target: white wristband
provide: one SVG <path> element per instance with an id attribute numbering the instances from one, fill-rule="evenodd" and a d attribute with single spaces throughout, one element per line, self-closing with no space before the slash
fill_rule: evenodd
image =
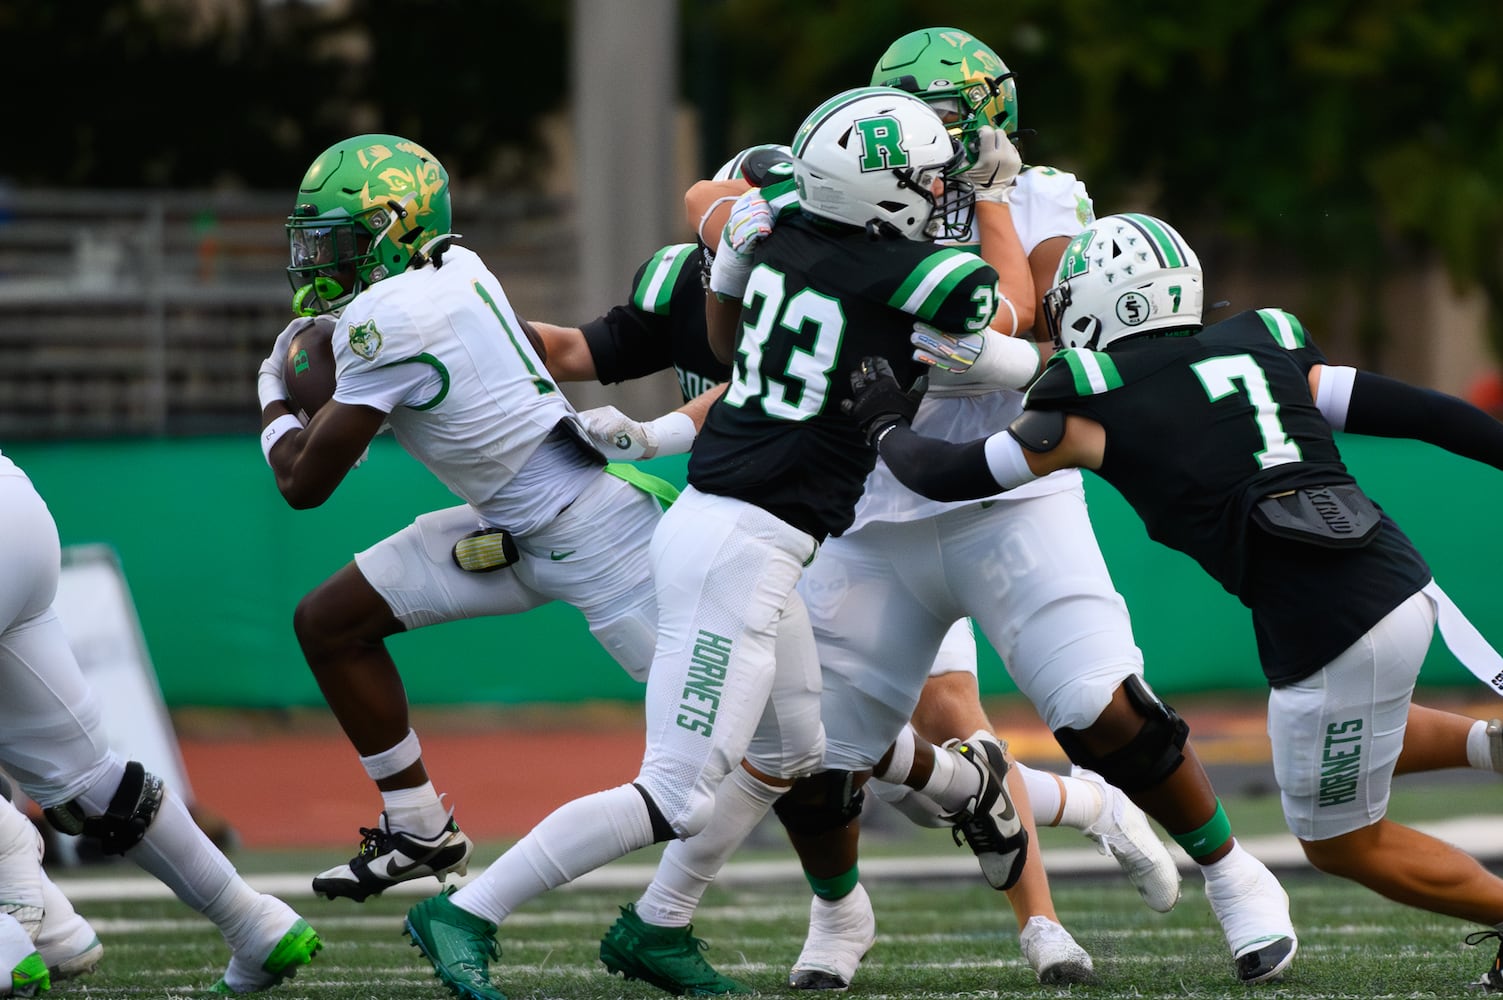
<path id="1" fill-rule="evenodd" d="M 1014 389 L 1023 388 L 1037 371 L 1040 357 L 1037 345 L 1025 338 L 1004 335 L 988 328 L 984 333 L 985 345 L 968 373 L 968 380 L 986 383 Z"/>
<path id="2" fill-rule="evenodd" d="M 263 370 L 258 373 L 257 384 L 258 400 L 263 411 L 273 401 L 287 401 L 287 392 L 284 380 L 280 374 Z"/>
<path id="3" fill-rule="evenodd" d="M 301 430 L 304 425 L 299 418 L 291 414 L 283 414 L 275 419 L 261 431 L 261 446 L 268 465 L 270 467 L 270 451 L 277 441 L 285 434 L 295 430 Z"/>
<path id="4" fill-rule="evenodd" d="M 715 254 L 710 273 L 710 290 L 724 299 L 742 300 L 755 262 L 751 257 L 736 253 L 728 247 L 724 247 Z"/>
<path id="5" fill-rule="evenodd" d="M 697 429 L 692 418 L 688 414 L 676 410 L 650 421 L 647 426 L 656 442 L 655 456 L 681 454 L 689 451 L 697 434 Z"/>

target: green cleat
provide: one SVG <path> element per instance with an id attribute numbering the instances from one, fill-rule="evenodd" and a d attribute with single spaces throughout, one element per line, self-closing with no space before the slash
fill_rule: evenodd
<path id="1" fill-rule="evenodd" d="M 227 995 L 241 995 L 265 990 L 295 976 L 300 967 L 310 964 L 322 947 L 321 939 L 315 930 L 277 897 L 262 894 L 263 923 L 271 927 L 264 948 L 247 946 L 235 952 L 223 977 L 211 987 L 212 992 Z M 280 927 L 283 933 L 271 938 Z"/>
<path id="2" fill-rule="evenodd" d="M 17 997 L 35 997 L 40 993 L 49 991 L 51 987 L 51 977 L 45 962 L 37 952 L 32 952 L 11 969 L 11 983 L 9 995 Z"/>
<path id="3" fill-rule="evenodd" d="M 715 971 L 700 954 L 709 946 L 692 934 L 692 926 L 674 928 L 649 925 L 636 914 L 634 903 L 621 908 L 621 915 L 603 937 L 599 957 L 609 972 L 623 975 L 628 980 L 638 979 L 677 996 L 708 996 L 734 994 L 752 994 L 756 991 Z"/>
<path id="4" fill-rule="evenodd" d="M 492 985 L 488 971 L 490 961 L 500 959 L 500 950 L 495 938 L 497 926 L 458 907 L 449 899 L 452 889 L 418 903 L 408 911 L 404 928 L 412 943 L 434 967 L 436 976 L 461 1000 L 506 1000 L 506 996 Z"/>

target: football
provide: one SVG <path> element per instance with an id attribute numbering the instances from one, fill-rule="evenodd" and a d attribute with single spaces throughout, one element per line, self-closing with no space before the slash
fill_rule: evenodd
<path id="1" fill-rule="evenodd" d="M 305 324 L 293 334 L 284 366 L 283 376 L 288 396 L 288 407 L 295 412 L 301 412 L 305 421 L 309 419 L 332 397 L 335 386 L 335 366 L 331 338 L 336 321 L 332 316 L 321 315 L 309 318 Z"/>

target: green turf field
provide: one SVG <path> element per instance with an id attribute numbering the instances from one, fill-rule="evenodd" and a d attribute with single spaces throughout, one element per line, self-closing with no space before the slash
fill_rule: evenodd
<path id="1" fill-rule="evenodd" d="M 1064 989 L 1040 987 L 1020 955 L 1013 921 L 1001 895 L 983 886 L 869 879 L 879 921 L 879 940 L 857 976 L 852 996 L 941 998 L 1020 997 L 1064 993 L 1084 997 L 1244 997 L 1249 990 L 1234 982 L 1224 942 L 1204 900 L 1199 878 L 1190 877 L 1177 910 L 1165 916 L 1145 910 L 1122 880 L 1066 880 L 1055 887 L 1061 918 L 1094 957 L 1102 985 Z M 1264 995 L 1317 998 L 1449 996 L 1480 974 L 1493 950 L 1462 946 L 1462 925 L 1387 903 L 1356 887 L 1316 876 L 1286 877 L 1301 938 L 1301 953 L 1283 983 L 1257 988 Z M 191 996 L 216 980 L 227 954 L 212 927 L 174 901 L 92 903 L 86 907 L 108 949 L 102 968 L 85 980 L 60 985 L 54 993 L 102 998 Z M 493 971 L 494 981 L 512 997 L 661 997 L 657 990 L 608 975 L 596 959 L 597 940 L 632 893 L 571 890 L 549 894 L 515 915 L 501 933 L 502 961 Z M 297 903 L 327 942 L 316 963 L 271 995 L 319 1000 L 375 1000 L 448 996 L 399 930 L 409 897 L 363 903 L 302 900 Z M 767 993 L 784 993 L 787 967 L 797 955 L 807 912 L 806 895 L 794 884 L 749 889 L 713 887 L 699 914 L 696 931 L 712 943 L 707 958 L 721 970 Z"/>
<path id="2" fill-rule="evenodd" d="M 1062 921 L 1093 956 L 1102 983 L 1089 987 L 1041 987 L 1020 955 L 1014 919 L 1004 897 L 982 884 L 967 851 L 952 844 L 946 831 L 916 829 L 890 812 L 873 811 L 864 841 L 865 877 L 877 911 L 879 938 L 849 992 L 862 997 L 991 998 L 1066 995 L 1084 997 L 1198 997 L 1363 998 L 1457 996 L 1483 972 L 1497 946 L 1465 947 L 1469 925 L 1393 904 L 1357 886 L 1298 867 L 1281 871 L 1302 945 L 1285 981 L 1250 989 L 1237 983 L 1222 935 L 1204 900 L 1202 879 L 1188 872 L 1180 905 L 1168 916 L 1148 911 L 1114 867 L 1074 875 L 1050 865 L 1055 901 Z M 234 860 L 254 886 L 281 894 L 319 930 L 326 947 L 313 966 L 267 996 L 321 1000 L 441 1000 L 449 996 L 401 932 L 404 911 L 437 883 L 426 879 L 360 905 L 312 898 L 307 877 L 340 858 L 326 851 L 236 852 Z M 64 871 L 58 879 L 99 932 L 107 951 L 101 967 L 86 979 L 58 984 L 53 995 L 101 999 L 201 996 L 220 975 L 229 955 L 216 930 L 127 863 Z M 513 998 L 650 998 L 666 994 L 607 974 L 596 958 L 600 935 L 646 883 L 658 849 L 646 849 L 601 870 L 622 888 L 567 888 L 531 901 L 501 931 L 502 962 L 492 970 L 495 983 Z M 807 927 L 808 896 L 777 826 L 762 826 L 735 859 L 740 869 L 712 887 L 696 919 L 696 932 L 712 945 L 707 957 L 716 967 L 765 993 L 793 994 L 784 984 Z M 1390 816 L 1412 823 L 1498 814 L 1499 788 L 1494 776 L 1462 773 L 1444 781 L 1397 780 Z M 1263 851 L 1287 838 L 1275 797 L 1246 790 L 1265 786 L 1253 775 L 1225 803 L 1240 836 Z M 1046 863 L 1091 847 L 1076 831 L 1045 829 L 1039 835 Z M 934 860 L 959 864 L 960 876 L 921 882 L 889 873 Z M 102 886 L 121 880 L 145 888 L 148 898 L 113 898 Z M 477 867 L 493 861 L 506 844 L 482 843 L 474 856 Z M 773 877 L 746 876 L 747 863 L 781 866 Z"/>

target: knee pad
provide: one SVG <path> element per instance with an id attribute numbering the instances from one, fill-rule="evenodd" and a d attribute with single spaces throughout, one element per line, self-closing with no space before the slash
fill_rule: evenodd
<path id="1" fill-rule="evenodd" d="M 861 814 L 865 791 L 856 783 L 856 775 L 850 771 L 828 770 L 795 781 L 791 788 L 773 804 L 773 808 L 788 833 L 810 836 L 824 833 L 844 827 Z"/>
<path id="2" fill-rule="evenodd" d="M 90 815 L 77 799 L 44 810 L 44 815 L 52 826 L 64 834 L 87 837 L 98 842 L 105 855 L 123 855 L 142 840 L 158 812 L 164 796 L 164 788 L 161 779 L 147 772 L 139 762 L 128 761 L 119 785 L 103 815 Z"/>
<path id="3" fill-rule="evenodd" d="M 662 843 L 676 838 L 676 834 L 649 792 L 640 783 L 633 783 L 633 786 L 643 798 L 650 817 L 651 827 L 655 843 Z"/>
<path id="4" fill-rule="evenodd" d="M 1055 738 L 1074 764 L 1097 772 L 1110 783 L 1128 794 L 1153 788 L 1169 778 L 1184 760 L 1183 748 L 1188 739 L 1189 725 L 1169 706 L 1157 698 L 1140 677 L 1131 674 L 1122 684 L 1130 706 L 1144 719 L 1142 727 L 1126 745 L 1108 753 L 1096 755 L 1087 748 L 1078 730 L 1063 728 L 1054 731 Z"/>

